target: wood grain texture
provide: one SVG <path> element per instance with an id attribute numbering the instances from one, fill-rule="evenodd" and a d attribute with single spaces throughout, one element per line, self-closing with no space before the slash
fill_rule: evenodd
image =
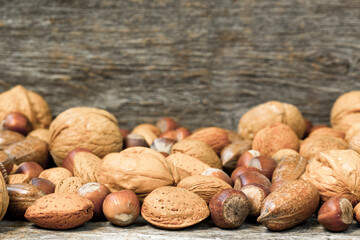
<path id="1" fill-rule="evenodd" d="M 192 129 L 202 126 L 219 126 L 235 130 L 240 116 L 251 107 L 269 100 L 280 100 L 298 105 L 306 117 L 317 123 L 328 123 L 330 110 L 333 102 L 341 93 L 360 88 L 360 2 L 355 0 L 315 0 L 311 1 L 285 0 L 262 1 L 256 0 L 155 0 L 151 1 L 139 0 L 118 1 L 114 0 L 75 1 L 67 0 L 27 0 L 0 0 L 0 92 L 20 84 L 43 95 L 49 103 L 55 116 L 71 106 L 92 106 L 106 109 L 115 114 L 121 127 L 130 128 L 142 122 L 154 122 L 159 116 L 168 115 L 176 117 L 182 124 Z"/>

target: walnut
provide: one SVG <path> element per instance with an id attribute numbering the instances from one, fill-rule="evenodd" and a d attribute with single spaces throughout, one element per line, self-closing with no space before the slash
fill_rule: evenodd
<path id="1" fill-rule="evenodd" d="M 348 143 L 351 149 L 352 149 L 360 153 L 360 123 L 356 123 L 348 130 L 346 134 L 345 139 Z"/>
<path id="2" fill-rule="evenodd" d="M 332 127 L 345 133 L 346 133 L 349 128 L 355 123 L 360 121 L 360 91 L 352 91 L 344 94 L 339 97 L 335 102 L 332 108 L 331 113 L 331 123 Z"/>
<path id="3" fill-rule="evenodd" d="M 291 104 L 274 101 L 270 101 L 254 107 L 244 114 L 241 118 L 238 125 L 238 131 L 241 136 L 245 139 L 253 139 L 258 131 L 268 126 L 270 126 L 276 123 L 283 123 L 289 126 L 297 135 L 300 140 L 305 132 L 305 122 L 303 117 L 301 113 L 298 108 Z"/>
<path id="4" fill-rule="evenodd" d="M 107 154 L 113 152 L 117 152 L 122 149 L 123 139 L 117 124 L 116 118 L 108 112 L 100 109 L 83 107 L 79 107 L 77 108 L 71 108 L 61 113 L 50 125 L 50 152 L 57 166 L 61 166 L 63 160 L 67 154 L 75 148 L 84 148 L 88 149 L 102 159 Z"/>
<path id="5" fill-rule="evenodd" d="M 32 125 L 33 129 L 40 128 L 48 128 L 52 119 L 50 109 L 46 101 L 39 95 L 31 91 L 26 90 L 23 86 L 19 85 L 7 91 L 0 94 L 0 121 L 6 117 L 8 113 L 13 112 L 19 112 L 23 114 L 28 118 Z"/>
<path id="6" fill-rule="evenodd" d="M 318 188 L 322 200 L 325 201 L 334 196 L 340 195 L 345 197 L 354 204 L 360 201 L 360 183 L 358 180 L 360 177 L 360 154 L 352 150 L 331 150 L 329 151 L 320 152 L 307 166 L 306 171 L 301 178 L 311 182 Z"/>

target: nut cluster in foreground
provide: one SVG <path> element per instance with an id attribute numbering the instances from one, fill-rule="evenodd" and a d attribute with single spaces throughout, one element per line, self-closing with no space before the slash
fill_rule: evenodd
<path id="1" fill-rule="evenodd" d="M 52 120 L 49 107 L 42 97 L 19 85 L 0 95 L 0 220 L 4 217 L 11 220 L 27 220 L 43 228 L 56 229 L 71 229 L 90 221 L 109 221 L 115 227 L 125 227 L 134 223 L 140 214 L 150 225 L 165 229 L 181 229 L 197 224 L 207 219 L 216 227 L 227 229 L 239 228 L 246 220 L 250 223 L 259 222 L 272 231 L 286 230 L 307 221 L 318 210 L 318 222 L 328 231 L 345 231 L 355 221 L 360 222 L 360 129 L 360 91 L 353 91 L 340 96 L 336 101 L 331 112 L 331 126 L 315 125 L 303 117 L 299 109 L 291 104 L 274 101 L 267 102 L 256 106 L 243 115 L 239 121 L 237 132 L 217 127 L 207 127 L 196 130 L 192 133 L 172 117 L 161 117 L 155 124 L 143 123 L 130 130 L 119 128 L 116 118 L 105 110 L 82 107 L 67 109 Z"/>

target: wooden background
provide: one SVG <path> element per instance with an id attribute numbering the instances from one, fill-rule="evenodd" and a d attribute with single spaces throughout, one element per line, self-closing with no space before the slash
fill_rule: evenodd
<path id="1" fill-rule="evenodd" d="M 0 0 L 0 92 L 20 84 L 43 95 L 50 105 L 54 115 L 70 107 L 82 105 L 107 109 L 118 117 L 121 127 L 130 128 L 141 122 L 154 122 L 159 116 L 168 115 L 178 118 L 182 124 L 191 128 L 214 125 L 235 129 L 240 116 L 251 107 L 269 100 L 280 100 L 297 105 L 305 116 L 316 123 L 328 123 L 330 109 L 335 99 L 344 92 L 360 88 L 360 0 L 273 0 L 269 1 L 251 0 L 186 0 L 182 1 L 160 0 L 155 1 L 141 0 L 124 1 L 110 0 L 75 1 L 69 0 L 18 0 Z"/>

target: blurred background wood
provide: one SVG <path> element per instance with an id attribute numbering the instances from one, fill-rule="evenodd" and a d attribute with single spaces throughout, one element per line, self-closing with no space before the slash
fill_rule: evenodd
<path id="1" fill-rule="evenodd" d="M 269 100 L 280 100 L 297 105 L 306 117 L 316 123 L 328 123 L 330 110 L 334 100 L 344 92 L 360 88 L 360 1 L 316 0 L 311 1 L 283 0 L 264 1 L 250 0 L 186 0 L 182 1 L 168 0 L 147 1 L 143 0 L 122 1 L 112 0 L 77 1 L 65 0 L 30 0 L 24 1 L 0 0 L 0 92 L 20 84 L 43 95 L 50 105 L 54 115 L 70 107 L 82 105 L 103 108 L 115 114 L 121 127 L 130 128 L 141 122 L 154 122 L 158 117 L 167 115 L 176 117 L 182 124 L 192 129 L 212 125 L 235 129 L 240 116 L 251 107 Z"/>

